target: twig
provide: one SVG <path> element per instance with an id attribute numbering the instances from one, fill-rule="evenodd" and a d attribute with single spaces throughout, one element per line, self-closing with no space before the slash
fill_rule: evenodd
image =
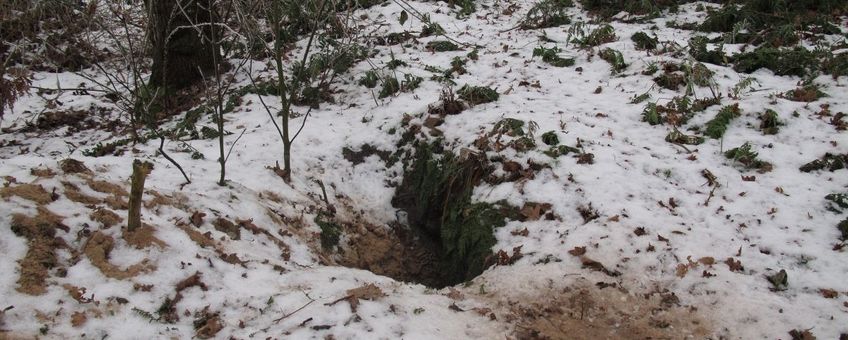
<path id="1" fill-rule="evenodd" d="M 314 302 L 316 301 L 307 295 L 309 294 L 304 293 L 309 300 L 309 302 L 308 302 L 297 309 L 291 312 L 286 314 L 279 318 L 274 320 L 274 323 L 278 323 L 283 320 L 297 313 L 308 306 Z"/>
<path id="2" fill-rule="evenodd" d="M 225 158 L 225 162 L 227 161 L 234 147 L 239 140 L 244 134 L 246 132 L 247 128 L 244 128 L 240 134 L 237 138 L 231 145 L 229 149 Z"/>

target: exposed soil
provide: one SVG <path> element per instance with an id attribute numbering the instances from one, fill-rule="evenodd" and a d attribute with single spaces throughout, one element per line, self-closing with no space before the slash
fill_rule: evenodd
<path id="1" fill-rule="evenodd" d="M 416 282 L 432 287 L 443 287 L 447 285 L 441 274 L 438 245 L 428 238 L 406 227 L 397 225 L 390 229 L 386 227 L 364 223 L 354 225 L 347 225 L 343 228 L 350 239 L 349 245 L 344 248 L 339 264 L 349 267 L 360 268 L 404 282 Z"/>
<path id="2" fill-rule="evenodd" d="M 7 199 L 13 196 L 20 197 L 37 203 L 41 205 L 48 204 L 53 201 L 52 195 L 40 185 L 34 184 L 20 184 L 15 186 L 0 188 L 0 197 Z"/>
<path id="3" fill-rule="evenodd" d="M 109 262 L 109 255 L 114 246 L 114 239 L 110 236 L 104 234 L 96 230 L 85 244 L 83 251 L 90 261 L 96 267 L 107 277 L 121 280 L 133 277 L 141 273 L 153 271 L 156 267 L 148 263 L 146 259 L 140 263 L 133 265 L 126 269 L 122 269 L 114 265 Z"/>
<path id="4" fill-rule="evenodd" d="M 678 298 L 672 293 L 659 292 L 635 295 L 630 293 L 613 283 L 592 285 L 587 282 L 580 283 L 558 291 L 553 291 L 534 297 L 521 298 L 519 302 L 508 302 L 511 313 L 506 319 L 516 324 L 516 337 L 520 339 L 573 339 L 577 340 L 612 339 L 705 339 L 711 334 L 710 326 L 699 314 L 696 308 L 681 306 Z"/>
<path id="5" fill-rule="evenodd" d="M 20 276 L 17 289 L 19 292 L 31 295 L 40 295 L 47 292 L 47 280 L 50 270 L 58 265 L 58 260 L 55 251 L 65 244 L 55 237 L 57 228 L 68 229 L 62 223 L 62 218 L 42 207 L 38 207 L 36 216 L 28 216 L 21 214 L 12 214 L 11 229 L 15 234 L 28 239 L 28 249 L 24 258 L 19 261 L 20 269 Z"/>

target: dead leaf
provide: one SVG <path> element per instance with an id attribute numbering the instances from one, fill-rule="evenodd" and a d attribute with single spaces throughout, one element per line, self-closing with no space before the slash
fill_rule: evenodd
<path id="1" fill-rule="evenodd" d="M 683 278 L 688 273 L 689 267 L 688 265 L 681 263 L 677 265 L 676 272 L 676 276 L 680 278 Z"/>
<path id="2" fill-rule="evenodd" d="M 634 234 L 637 236 L 643 236 L 647 234 L 647 233 L 644 227 L 638 227 L 634 230 Z"/>
<path id="3" fill-rule="evenodd" d="M 586 252 L 586 247 L 574 247 L 573 249 L 568 251 L 568 253 L 574 256 L 581 256 L 585 254 Z"/>
<path id="4" fill-rule="evenodd" d="M 826 289 L 822 288 L 824 289 L 820 289 L 820 292 L 823 297 L 830 299 L 837 298 L 839 294 L 837 291 L 830 289 Z"/>
<path id="5" fill-rule="evenodd" d="M 452 287 L 450 288 L 449 289 L 449 293 L 446 294 L 447 297 L 454 300 L 462 300 L 464 299 L 464 295 L 458 290 Z"/>
<path id="6" fill-rule="evenodd" d="M 192 224 L 196 227 L 200 227 L 203 223 L 203 219 L 206 215 L 205 213 L 198 211 L 196 211 L 191 215 L 190 220 Z"/>
<path id="7" fill-rule="evenodd" d="M 520 211 L 520 213 L 526 221 L 534 221 L 539 220 L 542 215 L 546 212 L 551 209 L 552 205 L 548 203 L 544 203 L 526 202 Z"/>
<path id="8" fill-rule="evenodd" d="M 74 286 L 70 284 L 63 284 L 62 286 L 69 294 L 72 298 L 78 302 L 83 304 L 92 302 L 92 298 L 85 298 L 84 296 L 86 292 L 86 288 L 82 288 Z"/>
<path id="9" fill-rule="evenodd" d="M 511 235 L 516 236 L 522 236 L 526 237 L 529 235 L 529 231 L 526 227 L 522 230 L 515 230 L 511 232 Z"/>
<path id="10" fill-rule="evenodd" d="M 224 327 L 221 321 L 219 316 L 216 314 L 203 320 L 199 324 L 195 324 L 197 328 L 196 336 L 201 339 L 206 339 L 213 338 Z"/>
<path id="11" fill-rule="evenodd" d="M 740 272 L 744 270 L 744 268 L 739 260 L 737 260 L 733 259 L 735 258 L 729 257 L 725 260 L 725 264 L 729 265 L 728 266 L 730 271 L 735 272 Z"/>
<path id="12" fill-rule="evenodd" d="M 86 314 L 83 312 L 74 312 L 71 317 L 71 325 L 76 328 L 77 328 L 85 324 L 87 320 Z"/>
<path id="13" fill-rule="evenodd" d="M 794 329 L 789 332 L 789 333 L 792 338 L 792 340 L 816 340 L 816 337 L 812 335 L 812 333 L 808 330 L 803 330 Z"/>
<path id="14" fill-rule="evenodd" d="M 615 215 L 607 219 L 607 221 L 612 222 L 619 222 L 620 218 L 620 216 L 619 215 Z"/>
<path id="15" fill-rule="evenodd" d="M 712 257 L 703 257 L 699 259 L 698 262 L 704 265 L 711 266 L 716 263 L 715 259 Z"/>
<path id="16" fill-rule="evenodd" d="M 622 275 L 620 272 L 608 269 L 601 263 L 597 261 L 591 259 L 585 256 L 582 256 L 581 259 L 582 264 L 582 268 L 586 268 L 591 269 L 595 271 L 600 271 L 610 276 L 615 277 Z"/>

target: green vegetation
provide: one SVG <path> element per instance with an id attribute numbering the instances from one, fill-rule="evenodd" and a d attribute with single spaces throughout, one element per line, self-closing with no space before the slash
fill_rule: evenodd
<path id="1" fill-rule="evenodd" d="M 322 248 L 329 250 L 338 245 L 342 232 L 340 226 L 331 220 L 330 216 L 323 212 L 319 212 L 314 219 L 314 221 L 321 229 L 320 239 Z"/>
<path id="2" fill-rule="evenodd" d="M 460 98 L 467 102 L 472 106 L 485 103 L 493 102 L 499 99 L 499 94 L 495 90 L 488 87 L 482 86 L 471 86 L 465 85 L 456 92 Z"/>
<path id="3" fill-rule="evenodd" d="M 745 142 L 742 146 L 729 150 L 725 153 L 725 157 L 741 164 L 748 169 L 756 169 L 764 172 L 771 170 L 772 165 L 769 163 L 758 159 L 758 153 L 753 151 L 750 143 Z"/>
<path id="4" fill-rule="evenodd" d="M 670 9 L 674 10 L 680 1 L 670 0 L 581 0 L 579 1 L 587 11 L 596 15 L 607 18 L 615 15 L 622 11 L 637 15 L 642 15 L 657 16 L 665 9 Z"/>
<path id="5" fill-rule="evenodd" d="M 386 76 L 383 80 L 383 85 L 381 90 L 379 94 L 380 99 L 388 97 L 400 91 L 401 87 L 399 81 L 395 77 L 391 76 Z"/>
<path id="6" fill-rule="evenodd" d="M 658 38 L 649 36 L 646 32 L 639 31 L 631 36 L 631 38 L 637 50 L 653 50 L 657 48 L 658 42 Z"/>
<path id="7" fill-rule="evenodd" d="M 543 142 L 547 145 L 554 146 L 559 144 L 559 139 L 555 131 L 549 131 L 544 133 L 541 137 Z"/>
<path id="8" fill-rule="evenodd" d="M 760 128 L 764 134 L 771 135 L 777 134 L 781 125 L 784 125 L 779 121 L 778 115 L 775 111 L 770 109 L 766 109 L 759 117 L 760 121 L 761 121 Z"/>
<path id="9" fill-rule="evenodd" d="M 620 51 L 610 48 L 606 48 L 600 51 L 599 56 L 604 60 L 608 62 L 612 67 L 612 73 L 615 74 L 619 73 L 627 68 L 628 65 L 625 62 L 622 54 Z"/>
<path id="10" fill-rule="evenodd" d="M 544 62 L 556 67 L 569 67 L 575 64 L 575 58 L 563 58 L 558 55 L 560 51 L 559 47 L 547 48 L 541 46 L 534 49 L 533 53 L 533 57 L 540 56 Z"/>
<path id="11" fill-rule="evenodd" d="M 605 24 L 591 31 L 588 35 L 581 37 L 575 39 L 574 42 L 584 48 L 595 47 L 603 44 L 612 42 L 617 39 L 614 28 L 608 24 Z"/>
<path id="12" fill-rule="evenodd" d="M 486 259 L 492 254 L 491 249 L 496 242 L 494 230 L 504 226 L 507 218 L 516 217 L 515 209 L 499 204 L 474 202 L 471 198 L 472 190 L 492 171 L 484 156 L 470 155 L 466 158 L 461 158 L 448 151 L 442 151 L 442 146 L 437 143 L 421 143 L 415 147 L 412 166 L 407 170 L 403 182 L 396 192 L 392 204 L 407 211 L 410 224 L 440 244 L 440 256 L 445 284 L 454 284 L 466 281 L 480 274 L 487 266 Z"/>
<path id="13" fill-rule="evenodd" d="M 738 104 L 731 105 L 722 107 L 714 119 L 710 120 L 706 125 L 705 135 L 715 139 L 719 139 L 723 137 L 731 120 L 741 115 L 741 111 L 738 106 Z"/>
<path id="14" fill-rule="evenodd" d="M 572 0 L 543 0 L 533 5 L 518 26 L 523 29 L 534 29 L 554 27 L 569 24 L 570 20 L 566 13 L 567 9 L 573 6 Z"/>
<path id="15" fill-rule="evenodd" d="M 439 52 L 452 51 L 456 51 L 460 50 L 459 46 L 452 42 L 445 40 L 438 40 L 434 41 L 426 43 L 426 49 L 432 51 Z"/>
<path id="16" fill-rule="evenodd" d="M 359 85 L 364 86 L 368 88 L 375 88 L 379 80 L 377 73 L 373 70 L 370 70 L 366 72 L 365 73 L 358 83 Z"/>

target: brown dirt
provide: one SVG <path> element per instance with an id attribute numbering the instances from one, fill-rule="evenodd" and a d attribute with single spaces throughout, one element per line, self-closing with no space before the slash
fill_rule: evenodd
<path id="1" fill-rule="evenodd" d="M 41 205 L 45 205 L 51 203 L 53 200 L 52 195 L 40 185 L 34 184 L 20 184 L 15 186 L 0 188 L 0 197 L 7 199 L 13 196 L 15 196 L 35 202 Z"/>
<path id="2" fill-rule="evenodd" d="M 42 113 L 38 118 L 36 122 L 36 127 L 43 130 L 50 130 L 64 126 L 72 126 L 72 127 L 80 125 L 87 116 L 89 116 L 89 113 L 82 111 L 69 110 L 67 111 L 50 111 Z"/>
<path id="3" fill-rule="evenodd" d="M 61 182 L 64 187 L 64 193 L 67 198 L 72 201 L 86 205 L 93 205 L 97 204 L 102 203 L 102 200 L 85 194 L 80 191 L 79 187 L 72 183 L 65 181 Z"/>
<path id="4" fill-rule="evenodd" d="M 89 215 L 91 219 L 102 224 L 104 229 L 110 228 L 123 222 L 123 218 L 114 212 L 106 208 L 99 207 L 92 211 Z"/>
<path id="5" fill-rule="evenodd" d="M 19 261 L 20 267 L 20 276 L 16 290 L 29 295 L 40 295 L 47 292 L 47 280 L 50 269 L 58 265 L 58 259 L 55 252 L 62 244 L 56 241 L 56 228 L 62 228 L 62 218 L 42 207 L 38 207 L 36 215 L 31 217 L 21 214 L 12 214 L 11 230 L 17 235 L 28 239 L 28 249 L 24 258 Z"/>
<path id="6" fill-rule="evenodd" d="M 145 258 L 141 263 L 135 264 L 124 270 L 114 265 L 109 262 L 109 254 L 114 246 L 114 239 L 110 236 L 104 234 L 96 230 L 91 236 L 84 246 L 84 252 L 95 267 L 96 267 L 107 277 L 121 280 L 133 277 L 143 273 L 155 270 L 155 266 L 151 264 Z"/>
<path id="7" fill-rule="evenodd" d="M 680 306 L 677 297 L 672 293 L 655 293 L 640 295 L 631 294 L 617 287 L 603 288 L 584 282 L 575 286 L 529 298 L 520 303 L 514 302 L 509 303 L 511 312 L 507 317 L 507 321 L 513 321 L 516 326 L 516 338 L 521 339 L 688 339 L 699 339 L 708 338 L 711 333 L 709 325 L 698 313 L 696 308 Z"/>
<path id="8" fill-rule="evenodd" d="M 60 161 L 60 167 L 64 173 L 91 173 L 91 171 L 85 166 L 83 162 L 73 159 L 68 158 Z"/>
<path id="9" fill-rule="evenodd" d="M 129 244 L 139 249 L 141 249 L 153 246 L 157 246 L 161 248 L 166 248 L 167 244 L 154 236 L 155 231 L 153 227 L 144 223 L 141 227 L 131 232 L 124 230 L 123 235 L 124 240 Z"/>
<path id="10" fill-rule="evenodd" d="M 128 201 L 124 197 L 116 195 L 111 195 L 102 201 L 106 204 L 111 208 L 115 210 L 127 210 L 129 207 Z"/>
<path id="11" fill-rule="evenodd" d="M 53 178 L 56 174 L 52 169 L 48 168 L 44 167 L 46 168 L 34 168 L 30 169 L 30 174 L 37 177 L 49 178 Z"/>
<path id="12" fill-rule="evenodd" d="M 210 237 L 191 227 L 191 226 L 184 223 L 178 223 L 177 227 L 182 230 L 187 234 L 190 239 L 203 248 L 215 248 L 216 244 L 214 240 Z"/>
<path id="13" fill-rule="evenodd" d="M 240 240 L 240 230 L 239 226 L 228 220 L 221 217 L 217 217 L 212 223 L 215 229 L 226 234 L 233 240 Z"/>
<path id="14" fill-rule="evenodd" d="M 419 236 L 418 241 L 412 231 L 406 230 L 399 226 L 389 229 L 385 227 L 360 222 L 355 225 L 351 224 L 344 225 L 345 233 L 350 239 L 349 243 L 342 249 L 339 264 L 346 266 L 368 270 L 377 274 L 388 276 L 400 281 L 421 283 L 428 286 L 443 286 L 438 263 L 437 245 L 428 243 L 426 237 Z"/>
<path id="15" fill-rule="evenodd" d="M 98 192 L 102 193 L 111 194 L 117 196 L 125 197 L 129 195 L 124 186 L 117 184 L 101 180 L 88 179 L 87 183 L 90 188 Z"/>

